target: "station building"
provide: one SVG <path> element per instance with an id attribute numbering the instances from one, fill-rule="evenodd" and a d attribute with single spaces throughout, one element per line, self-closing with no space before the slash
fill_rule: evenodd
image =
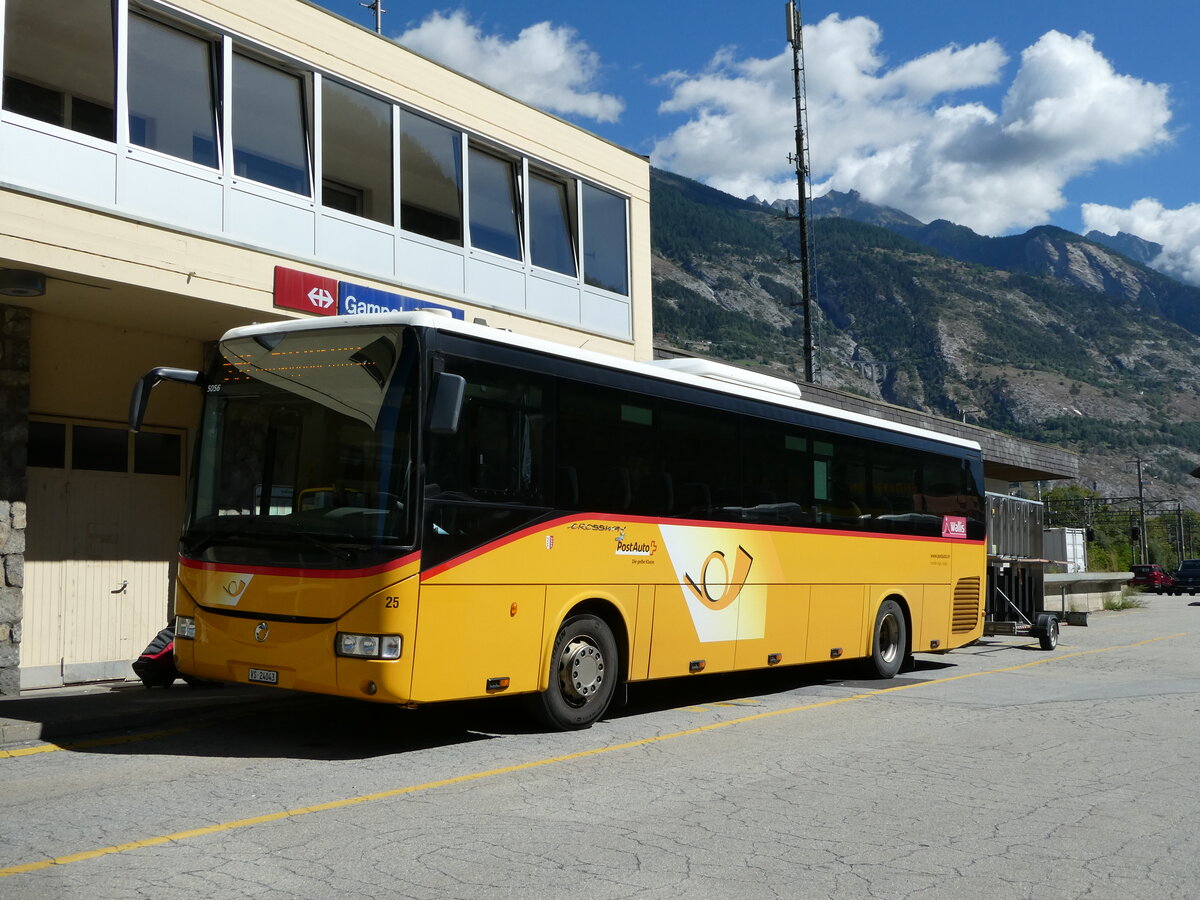
<path id="1" fill-rule="evenodd" d="M 129 663 L 168 619 L 189 449 L 201 399 L 194 389 L 168 385 L 155 392 L 143 432 L 133 436 L 125 426 L 134 380 L 155 365 L 203 368 L 207 347 L 229 327 L 290 317 L 438 306 L 456 317 L 629 358 L 652 358 L 648 160 L 447 69 L 303 0 L 71 0 L 0 0 L 0 324 L 0 691 L 127 676 Z"/>

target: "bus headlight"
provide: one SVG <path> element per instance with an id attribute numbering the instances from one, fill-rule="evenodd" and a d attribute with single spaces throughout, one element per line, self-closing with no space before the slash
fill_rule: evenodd
<path id="1" fill-rule="evenodd" d="M 195 622 L 194 617 L 176 616 L 175 625 L 175 639 L 181 639 L 179 638 L 195 640 Z"/>
<path id="2" fill-rule="evenodd" d="M 335 648 L 338 655 L 359 658 L 392 660 L 400 658 L 403 638 L 399 635 L 371 635 L 339 632 L 336 637 Z"/>

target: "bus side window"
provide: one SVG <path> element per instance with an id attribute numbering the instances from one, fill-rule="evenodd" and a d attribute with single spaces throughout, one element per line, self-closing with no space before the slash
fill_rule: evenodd
<path id="1" fill-rule="evenodd" d="M 536 505 L 545 504 L 545 418 L 542 408 L 544 391 L 529 374 L 512 371 L 502 367 L 460 361 L 453 366 L 454 372 L 467 378 L 460 424 L 456 433 L 431 435 L 428 478 L 431 494 L 449 499 Z"/>
<path id="2" fill-rule="evenodd" d="M 661 415 L 657 443 L 669 464 L 672 480 L 673 508 L 669 514 L 674 517 L 726 521 L 743 519 L 742 469 L 740 462 L 740 428 L 732 417 L 718 411 L 706 411 L 690 404 L 663 402 L 660 407 Z"/>
<path id="3" fill-rule="evenodd" d="M 557 492 L 555 503 L 562 509 L 583 509 L 595 512 L 648 515 L 661 514 L 671 495 L 670 481 L 658 470 L 655 409 L 639 398 L 565 380 L 559 383 L 556 436 Z"/>

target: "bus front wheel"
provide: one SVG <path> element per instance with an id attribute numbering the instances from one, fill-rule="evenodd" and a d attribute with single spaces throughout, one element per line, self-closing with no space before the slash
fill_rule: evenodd
<path id="1" fill-rule="evenodd" d="M 874 624 L 870 665 L 874 674 L 881 678 L 890 679 L 898 673 L 908 652 L 907 626 L 903 611 L 899 604 L 893 600 L 886 600 L 880 605 Z"/>
<path id="2" fill-rule="evenodd" d="M 611 629 L 601 618 L 590 614 L 579 614 L 565 620 L 556 638 L 551 659 L 548 689 L 534 697 L 534 711 L 548 726 L 561 730 L 575 730 L 589 727 L 603 715 L 613 698 L 619 676 L 617 647 Z"/>

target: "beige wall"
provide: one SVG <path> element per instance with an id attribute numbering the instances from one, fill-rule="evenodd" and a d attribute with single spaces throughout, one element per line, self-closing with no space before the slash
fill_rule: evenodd
<path id="1" fill-rule="evenodd" d="M 190 368 L 202 367 L 203 342 L 136 330 L 35 313 L 32 317 L 30 414 L 120 422 L 127 420 L 131 392 L 136 380 L 152 367 L 166 365 Z M 191 429 L 198 420 L 201 392 L 192 386 L 165 384 L 153 392 L 145 424 Z"/>

